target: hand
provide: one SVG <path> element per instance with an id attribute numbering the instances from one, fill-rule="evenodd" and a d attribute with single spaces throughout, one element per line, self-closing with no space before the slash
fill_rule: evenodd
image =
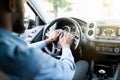
<path id="1" fill-rule="evenodd" d="M 63 31 L 64 30 L 59 29 L 57 30 L 56 30 L 53 32 L 52 33 L 50 37 L 48 38 L 50 39 L 46 39 L 45 42 L 47 44 L 49 44 L 54 41 L 57 41 L 60 35 Z"/>
<path id="2" fill-rule="evenodd" d="M 74 36 L 70 33 L 64 33 L 64 35 L 61 34 L 59 38 L 59 41 L 63 49 L 63 47 L 68 47 L 68 49 L 73 42 Z"/>
<path id="3" fill-rule="evenodd" d="M 64 30 L 59 29 L 54 31 L 53 31 L 50 36 L 49 39 L 53 41 L 57 41 L 60 35 L 63 31 Z"/>

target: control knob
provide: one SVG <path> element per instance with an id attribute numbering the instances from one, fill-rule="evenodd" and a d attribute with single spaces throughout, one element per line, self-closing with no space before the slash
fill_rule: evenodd
<path id="1" fill-rule="evenodd" d="M 120 49 L 119 48 L 115 48 L 114 51 L 115 53 L 119 53 L 120 51 Z"/>

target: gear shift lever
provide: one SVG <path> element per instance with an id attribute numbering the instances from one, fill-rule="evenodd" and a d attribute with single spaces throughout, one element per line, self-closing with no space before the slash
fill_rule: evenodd
<path id="1" fill-rule="evenodd" d="M 106 71 L 104 69 L 100 69 L 98 72 L 99 77 L 102 79 L 104 79 L 106 76 Z"/>

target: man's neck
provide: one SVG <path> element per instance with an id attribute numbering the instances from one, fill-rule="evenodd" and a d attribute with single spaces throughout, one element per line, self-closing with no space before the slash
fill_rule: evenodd
<path id="1" fill-rule="evenodd" d="M 0 28 L 7 30 L 11 32 L 12 32 L 12 26 L 11 21 L 9 15 L 3 15 L 5 16 L 1 16 L 0 19 Z"/>
<path id="2" fill-rule="evenodd" d="M 8 28 L 0 26 L 0 29 L 4 29 L 8 31 L 12 32 L 12 30 Z"/>

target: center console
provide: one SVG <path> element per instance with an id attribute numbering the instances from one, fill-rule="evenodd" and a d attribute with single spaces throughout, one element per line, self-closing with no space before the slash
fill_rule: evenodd
<path id="1" fill-rule="evenodd" d="M 88 22 L 87 27 L 87 32 L 86 36 L 87 34 L 87 39 L 89 39 L 89 41 L 93 44 L 89 46 L 95 47 L 94 48 L 96 51 L 97 52 L 100 54 L 115 55 L 120 55 L 120 20 L 100 20 L 102 21 L 98 21 Z"/>
<path id="2" fill-rule="evenodd" d="M 102 62 L 98 62 L 92 61 L 91 64 L 91 72 L 92 76 L 91 74 L 91 80 L 120 80 L 119 75 L 120 77 L 120 64 L 116 63 L 112 63 L 108 61 Z M 105 63 L 108 62 L 108 64 Z"/>
<path id="3" fill-rule="evenodd" d="M 114 58 L 111 58 L 107 59 L 103 60 L 96 61 L 94 58 L 91 62 L 91 73 L 92 73 L 91 77 L 93 77 L 90 79 L 95 80 L 120 80 L 119 75 L 120 77 L 120 67 L 119 60 L 116 60 L 119 58 L 116 58 L 117 57 L 120 56 L 120 20 L 99 20 L 101 21 L 96 21 L 88 22 L 87 27 L 87 31 L 86 36 L 87 34 L 87 39 L 89 40 L 90 46 L 91 47 L 95 50 L 95 54 L 98 54 L 98 58 L 99 57 L 100 57 L 99 55 L 111 56 L 116 57 Z"/>

